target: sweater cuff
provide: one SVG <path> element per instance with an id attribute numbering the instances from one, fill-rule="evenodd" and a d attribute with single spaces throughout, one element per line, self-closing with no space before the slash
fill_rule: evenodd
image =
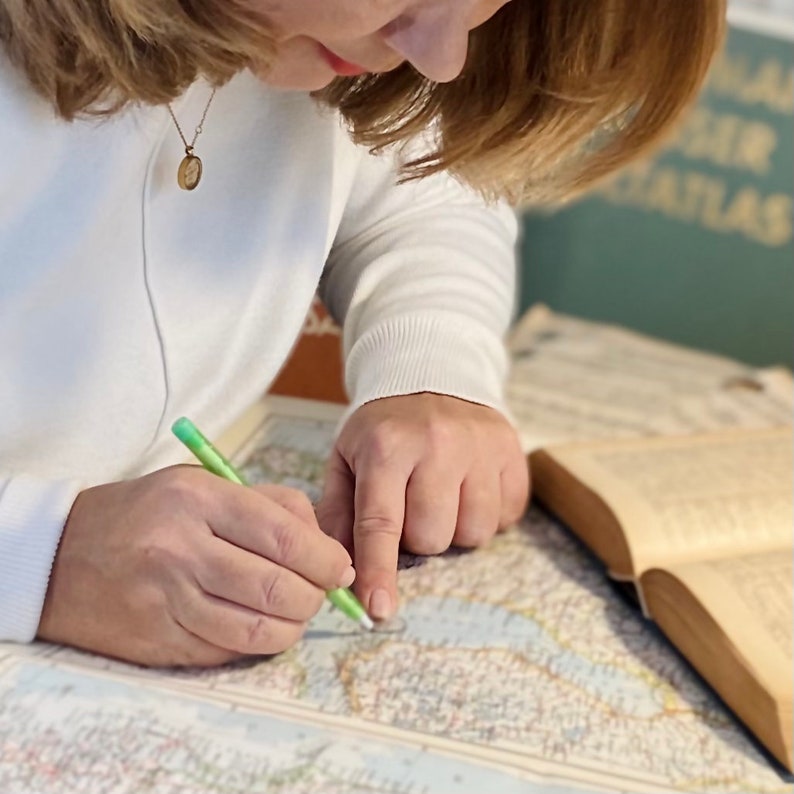
<path id="1" fill-rule="evenodd" d="M 26 477 L 15 477 L 7 481 L 0 500 L 0 640 L 31 642 L 36 635 L 52 567 L 64 525 L 80 487 L 74 481 L 44 481 Z"/>
<path id="2" fill-rule="evenodd" d="M 451 396 L 490 407 L 508 415 L 504 400 L 504 385 L 507 369 L 507 354 L 503 342 L 492 332 L 481 328 L 473 329 L 472 324 L 456 317 L 435 315 L 431 316 L 402 316 L 380 324 L 369 330 L 354 343 L 346 358 L 346 385 L 351 405 L 346 415 L 367 402 L 384 397 L 429 392 Z"/>

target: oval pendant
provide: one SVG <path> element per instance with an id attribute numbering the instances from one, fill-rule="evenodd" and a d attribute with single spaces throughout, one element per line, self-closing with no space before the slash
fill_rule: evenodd
<path id="1" fill-rule="evenodd" d="M 191 154 L 187 154 L 180 163 L 177 176 L 179 187 L 184 190 L 191 191 L 197 187 L 202 177 L 202 163 L 199 157 Z"/>

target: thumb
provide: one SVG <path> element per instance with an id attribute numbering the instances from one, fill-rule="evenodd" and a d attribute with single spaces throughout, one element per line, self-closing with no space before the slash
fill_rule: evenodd
<path id="1" fill-rule="evenodd" d="M 316 517 L 320 527 L 325 533 L 340 542 L 352 556 L 353 546 L 354 500 L 355 488 L 355 477 L 337 448 L 334 448 L 326 467 L 323 494 L 315 509 Z"/>

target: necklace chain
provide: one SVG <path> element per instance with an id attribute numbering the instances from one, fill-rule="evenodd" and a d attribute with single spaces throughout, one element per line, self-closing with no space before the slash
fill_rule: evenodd
<path id="1" fill-rule="evenodd" d="M 198 138 L 202 132 L 208 111 L 216 92 L 214 87 L 205 106 L 200 120 L 195 129 L 192 140 L 189 144 L 169 102 L 167 105 L 168 111 L 185 148 L 185 156 L 180 163 L 177 173 L 177 183 L 182 190 L 192 191 L 197 187 L 202 178 L 203 168 L 201 159 L 194 154 L 194 147 Z"/>
<path id="2" fill-rule="evenodd" d="M 200 120 L 195 129 L 191 143 L 189 144 L 174 113 L 170 103 L 166 105 L 179 135 L 185 147 L 186 154 L 191 154 L 194 148 L 197 139 L 203 131 L 203 126 L 210 106 L 215 95 L 217 89 L 213 88 L 212 92 L 205 106 Z"/>

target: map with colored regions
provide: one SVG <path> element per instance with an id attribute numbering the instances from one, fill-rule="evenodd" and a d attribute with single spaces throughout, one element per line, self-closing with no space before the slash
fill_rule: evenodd
<path id="1" fill-rule="evenodd" d="M 151 671 L 56 646 L 0 646 L 0 790 L 5 794 L 65 792 L 72 794 L 220 794 L 288 792 L 292 794 L 402 794 L 630 792 L 716 792 L 775 794 L 794 790 L 712 693 L 651 624 L 607 580 L 601 567 L 563 527 L 533 507 L 521 524 L 500 535 L 484 550 L 450 552 L 427 560 L 405 556 L 400 574 L 401 617 L 381 632 L 366 633 L 328 606 L 316 617 L 301 644 L 278 657 L 253 659 L 213 670 Z M 278 481 L 318 496 L 324 459 L 330 450 L 340 409 L 302 401 L 269 398 L 217 445 L 229 452 L 252 481 Z"/>

